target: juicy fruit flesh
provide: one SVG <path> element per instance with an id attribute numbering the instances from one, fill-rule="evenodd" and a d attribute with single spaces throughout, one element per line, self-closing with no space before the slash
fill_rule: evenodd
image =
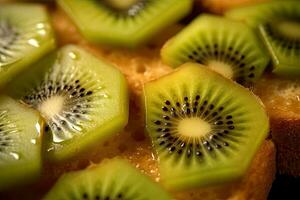
<path id="1" fill-rule="evenodd" d="M 42 198 L 44 192 L 39 189 L 48 179 L 53 180 L 53 177 L 58 178 L 59 175 L 68 171 L 72 171 L 84 168 L 89 162 L 98 163 L 103 159 L 109 157 L 120 156 L 130 160 L 140 170 L 149 176 L 154 180 L 158 182 L 160 177 L 156 159 L 153 155 L 153 151 L 147 137 L 143 137 L 144 132 L 142 112 L 137 105 L 140 105 L 135 100 L 130 107 L 131 113 L 129 126 L 117 136 L 110 139 L 104 145 L 100 145 L 95 149 L 91 151 L 84 156 L 67 165 L 62 165 L 56 164 L 46 167 L 45 177 L 39 182 L 38 186 L 32 187 L 21 194 L 11 192 L 6 196 L 18 196 L 23 197 L 31 194 L 38 195 Z M 141 84 L 154 78 L 159 77 L 171 71 L 170 67 L 162 63 L 157 55 L 158 49 L 153 50 L 149 48 L 129 53 L 127 50 L 122 50 L 116 49 L 113 51 L 107 51 L 106 49 L 96 48 L 91 44 L 84 46 L 101 57 L 105 58 L 116 65 L 126 75 L 131 87 L 132 94 L 140 94 Z M 205 196 L 209 199 L 228 199 L 233 196 L 238 195 L 241 190 L 251 193 L 253 188 L 247 183 L 252 182 L 258 187 L 266 186 L 265 179 L 260 179 L 261 175 L 265 175 L 271 172 L 271 162 L 264 156 L 270 152 L 268 150 L 265 154 L 265 144 L 263 150 L 257 155 L 259 159 L 252 163 L 252 167 L 249 173 L 245 178 L 243 182 L 233 186 L 221 186 L 219 190 L 207 191 L 203 188 L 184 192 L 177 193 L 175 199 L 182 200 L 192 199 L 197 197 L 201 198 Z M 81 37 L 78 32 L 74 32 L 75 28 L 67 19 L 67 17 L 60 12 L 54 11 L 53 16 L 56 25 L 58 29 L 58 39 L 64 43 L 74 43 L 87 44 L 85 40 Z M 146 71 L 140 72 L 135 71 L 136 66 L 144 66 Z M 241 194 L 244 198 L 244 193 Z M 266 142 L 269 144 L 272 142 Z"/>
<path id="2" fill-rule="evenodd" d="M 106 3 L 119 10 L 126 10 L 130 8 L 130 7 L 134 5 L 138 2 L 140 1 L 138 0 L 105 0 Z"/>
<path id="3" fill-rule="evenodd" d="M 287 37 L 292 40 L 296 40 L 300 41 L 300 22 L 294 21 L 290 21 L 282 20 L 276 23 L 276 25 L 277 29 L 282 35 L 283 36 Z"/>
<path id="4" fill-rule="evenodd" d="M 292 39 L 287 36 L 283 36 L 282 33 L 275 28 L 274 30 L 270 24 L 265 26 L 259 26 L 259 30 L 265 44 L 268 50 L 272 57 L 273 65 L 273 73 L 280 75 L 280 76 L 295 77 L 299 76 L 300 72 L 299 64 L 300 48 L 300 40 L 294 38 Z"/>
<path id="5" fill-rule="evenodd" d="M 53 36 L 51 25 L 50 25 L 46 10 L 42 6 L 21 4 L 7 4 L 1 5 L 0 12 L 0 72 L 0 87 L 8 82 L 24 69 L 54 48 L 55 44 L 55 40 Z"/>
<path id="6" fill-rule="evenodd" d="M 42 12 L 39 17 L 41 21 L 38 21 L 34 23 L 29 23 L 19 24 L 23 22 L 21 21 L 16 21 L 21 19 L 22 20 L 22 16 L 10 16 L 15 8 L 15 12 L 19 7 L 14 8 L 14 6 L 10 7 L 8 6 L 7 11 L 1 14 L 0 17 L 0 67 L 2 67 L 10 64 L 16 62 L 22 58 L 26 53 L 36 51 L 34 50 L 44 44 L 41 42 L 46 39 L 51 40 L 49 31 L 51 32 L 49 25 L 44 18 Z M 34 6 L 33 9 L 37 9 Z M 10 9 L 12 10 L 10 14 Z M 30 10 L 30 6 L 28 9 Z"/>
<path id="7" fill-rule="evenodd" d="M 242 23 L 211 15 L 202 15 L 197 18 L 178 34 L 176 35 L 167 42 L 161 50 L 161 56 L 164 62 L 165 62 L 173 67 L 176 67 L 187 62 L 194 62 L 202 64 L 219 73 L 226 77 L 230 78 L 243 85 L 249 85 L 258 80 L 269 62 L 269 56 L 264 50 L 263 46 L 257 37 L 249 27 Z"/>
<path id="8" fill-rule="evenodd" d="M 63 197 L 67 197 L 77 199 L 141 199 L 150 200 L 154 199 L 161 200 L 168 200 L 172 198 L 158 185 L 154 183 L 147 177 L 137 170 L 126 161 L 119 159 L 104 160 L 101 165 L 96 165 L 84 170 L 67 174 L 60 178 L 60 179 L 46 197 L 45 199 L 51 199 Z"/>
<path id="9" fill-rule="evenodd" d="M 41 141 L 43 125 L 41 118 L 37 113 L 30 109 L 26 108 L 13 100 L 5 96 L 1 96 L 0 99 L 0 191 L 17 185 L 28 184 L 37 179 L 41 172 Z"/>
<path id="10" fill-rule="evenodd" d="M 10 58 L 9 53 L 6 49 L 10 47 L 18 38 L 18 33 L 16 29 L 9 24 L 9 22 L 2 20 L 0 20 L 0 39 L 1 37 L 0 44 L 0 67 L 4 66 L 5 63 L 9 63 L 14 61 L 9 61 Z"/>
<path id="11" fill-rule="evenodd" d="M 300 28 L 299 24 L 300 14 L 300 5 L 299 1 L 277 1 L 273 2 L 244 7 L 230 11 L 225 15 L 233 19 L 244 21 L 253 28 L 259 31 L 258 34 L 260 34 L 266 47 L 268 50 L 273 62 L 273 73 L 280 75 L 280 76 L 295 77 L 299 76 L 300 72 L 299 64 L 300 48 Z"/>
<path id="12" fill-rule="evenodd" d="M 232 71 L 232 66 L 228 64 L 218 61 L 216 61 L 212 60 L 207 63 L 208 68 L 214 71 L 215 71 L 220 74 L 227 78 L 232 79 L 234 74 L 233 69 Z"/>
<path id="13" fill-rule="evenodd" d="M 183 66 L 173 73 L 155 81 L 146 84 L 144 89 L 146 106 L 146 125 L 159 159 L 159 164 L 162 180 L 166 187 L 173 189 L 184 189 L 186 188 L 228 182 L 241 178 L 246 172 L 255 153 L 266 136 L 268 132 L 269 122 L 264 110 L 260 103 L 254 95 L 247 90 L 218 75 L 214 72 L 195 64 L 188 63 Z M 189 120 L 193 118 L 193 122 L 189 122 L 189 131 L 184 121 L 184 129 L 177 130 L 181 120 Z M 177 133 L 183 130 L 185 132 L 190 131 L 190 134 L 181 135 Z M 194 122 L 194 118 L 204 120 L 207 124 L 203 125 L 203 121 Z M 204 135 L 199 133 L 205 131 L 211 131 Z M 178 80 L 190 80 L 187 82 L 181 82 Z M 195 131 L 199 124 L 198 133 Z"/>
<path id="14" fill-rule="evenodd" d="M 6 110 L 0 110 L 0 127 L 2 127 L 0 133 L 0 153 L 2 154 L 4 152 L 8 152 L 8 156 L 9 154 L 13 159 L 11 160 L 17 160 L 19 159 L 19 155 L 16 151 L 16 149 L 15 145 L 18 145 L 11 142 L 15 140 L 19 140 L 18 134 L 14 134 L 19 132 L 18 130 L 19 128 L 9 120 L 8 115 L 8 111 Z M 3 157 L 1 157 L 1 164 L 5 164 L 5 158 Z"/>
<path id="15" fill-rule="evenodd" d="M 77 134 L 79 134 L 85 129 L 83 125 L 84 122 L 89 122 L 92 120 L 90 114 L 97 108 L 97 104 L 93 103 L 92 100 L 96 95 L 99 99 L 107 97 L 107 94 L 98 86 L 93 83 L 81 82 L 78 80 L 66 79 L 57 83 L 56 82 L 62 74 L 60 74 L 53 79 L 47 78 L 56 74 L 51 72 L 45 75 L 46 84 L 41 83 L 39 86 L 29 93 L 24 96 L 22 100 L 25 104 L 31 105 L 42 113 L 47 120 L 47 127 L 50 128 L 53 135 L 53 141 L 57 143 L 63 142 L 72 138 Z M 91 85 L 86 88 L 81 85 L 87 85 Z M 79 73 L 74 71 L 74 75 Z M 90 79 L 94 78 L 92 75 Z M 84 76 L 88 77 L 90 76 L 86 75 Z"/>
<path id="16" fill-rule="evenodd" d="M 192 0 L 181 0 L 175 4 L 172 0 L 163 0 L 159 1 L 145 0 L 140 0 L 129 8 L 121 11 L 110 8 L 112 7 L 96 1 L 84 1 L 60 0 L 58 2 L 61 7 L 72 19 L 84 36 L 89 40 L 93 42 L 108 44 L 118 46 L 133 48 L 144 44 L 152 38 L 157 33 L 164 28 L 174 23 L 186 15 L 190 11 L 192 4 Z M 96 25 L 101 21 L 101 27 Z M 159 20 L 152 20 L 155 18 L 159 18 Z"/>
<path id="17" fill-rule="evenodd" d="M 187 118 L 180 120 L 178 127 L 178 130 L 179 136 L 183 136 L 187 138 L 193 138 L 202 137 L 206 135 L 210 132 L 211 132 L 211 127 L 208 123 L 203 120 L 202 119 L 193 117 L 194 118 Z"/>
<path id="18" fill-rule="evenodd" d="M 26 104 L 40 111 L 45 118 L 47 123 L 45 130 L 48 136 L 47 142 L 47 150 L 49 159 L 57 161 L 71 158 L 92 145 L 105 139 L 112 134 L 116 134 L 127 122 L 127 95 L 126 84 L 121 73 L 108 64 L 104 63 L 77 47 L 70 45 L 46 57 L 33 66 L 31 70 L 24 74 L 18 80 L 10 84 L 7 90 L 9 94 Z"/>

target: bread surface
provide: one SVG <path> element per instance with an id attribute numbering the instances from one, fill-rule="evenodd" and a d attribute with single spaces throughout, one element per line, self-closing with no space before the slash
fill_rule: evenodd
<path id="1" fill-rule="evenodd" d="M 271 130 L 272 138 L 277 148 L 277 162 L 278 170 L 281 174 L 285 174 L 295 176 L 300 176 L 300 80 L 290 80 L 277 77 L 273 75 L 267 75 L 258 82 L 255 89 L 255 93 L 261 98 L 265 105 L 271 121 Z"/>

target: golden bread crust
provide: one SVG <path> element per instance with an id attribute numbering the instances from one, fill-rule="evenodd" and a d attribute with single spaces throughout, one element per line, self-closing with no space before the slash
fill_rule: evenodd
<path id="1" fill-rule="evenodd" d="M 300 176 L 300 80 L 289 80 L 271 75 L 267 75 L 258 82 L 254 91 L 262 100 L 266 107 L 268 113 L 270 117 L 272 138 L 277 148 L 277 168 L 280 173 L 295 176 Z"/>

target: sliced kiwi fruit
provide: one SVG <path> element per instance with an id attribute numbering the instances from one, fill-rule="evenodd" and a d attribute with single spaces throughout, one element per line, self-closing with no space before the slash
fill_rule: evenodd
<path id="1" fill-rule="evenodd" d="M 244 21 L 258 31 L 267 47 L 271 55 L 273 61 L 274 73 L 281 75 L 293 77 L 300 77 L 300 1 L 275 1 L 275 2 L 265 3 L 241 8 L 232 10 L 226 13 L 226 16 L 235 19 Z"/>
<path id="2" fill-rule="evenodd" d="M 55 48 L 55 41 L 46 10 L 45 8 L 39 5 L 28 4 L 5 4 L 0 6 L 0 87 L 2 86 L 23 70 L 30 66 L 30 64 L 34 62 L 50 51 Z"/>
<path id="3" fill-rule="evenodd" d="M 27 105 L 38 110 L 45 119 L 47 124 L 45 128 L 48 143 L 47 148 L 48 153 L 47 158 L 51 161 L 62 161 L 73 157 L 77 154 L 94 145 L 104 140 L 109 136 L 116 134 L 127 124 L 128 116 L 128 98 L 126 81 L 122 73 L 112 66 L 98 59 L 76 46 L 69 45 L 42 59 L 8 85 L 6 90 L 9 95 Z"/>
<path id="4" fill-rule="evenodd" d="M 192 4 L 192 0 L 182 0 L 174 2 L 174 0 L 91 0 L 87 1 L 77 0 L 59 0 L 58 3 L 63 10 L 68 14 L 84 36 L 89 40 L 94 42 L 126 47 L 135 47 L 144 44 L 163 28 L 174 23 L 186 15 L 191 10 Z"/>
<path id="5" fill-rule="evenodd" d="M 127 161 L 117 158 L 109 160 L 104 160 L 101 164 L 92 166 L 84 170 L 68 173 L 62 176 L 46 196 L 43 200 L 62 199 L 84 199 L 107 200 L 151 200 L 155 199 L 160 200 L 171 200 L 171 198 L 159 185 L 155 183 L 132 166 Z"/>
<path id="6" fill-rule="evenodd" d="M 220 17 L 205 14 L 200 16 L 178 34 L 169 40 L 164 46 L 161 51 L 162 60 L 171 66 L 176 67 L 187 62 L 196 62 L 202 64 L 226 77 L 234 80 L 241 84 L 247 85 L 256 81 L 261 75 L 269 62 L 269 58 L 258 38 L 252 30 L 243 23 L 230 20 Z"/>
<path id="7" fill-rule="evenodd" d="M 41 152 L 41 139 L 43 132 L 44 123 L 41 117 L 37 112 L 22 105 L 9 97 L 1 95 L 0 98 L 0 191 L 4 190 L 17 185 L 27 184 L 37 179 L 40 175 L 42 166 Z"/>
<path id="8" fill-rule="evenodd" d="M 249 90 L 209 69 L 198 64 L 194 63 L 186 63 L 174 72 L 161 78 L 145 84 L 144 89 L 146 116 L 146 127 L 158 156 L 161 179 L 165 186 L 171 189 L 178 190 L 184 189 L 192 187 L 214 185 L 241 179 L 245 174 L 255 154 L 268 133 L 269 127 L 269 121 L 263 106 L 257 97 L 252 94 Z"/>

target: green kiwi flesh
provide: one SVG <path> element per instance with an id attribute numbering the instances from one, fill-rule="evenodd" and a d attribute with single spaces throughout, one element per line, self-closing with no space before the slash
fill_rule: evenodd
<path id="1" fill-rule="evenodd" d="M 183 30 L 168 41 L 161 50 L 161 54 L 163 61 L 171 66 L 176 67 L 187 62 L 196 62 L 205 65 L 209 68 L 220 73 L 226 77 L 234 80 L 241 84 L 246 85 L 252 84 L 254 82 L 261 76 L 269 61 L 269 57 L 260 43 L 259 39 L 251 29 L 242 23 L 211 15 L 201 15 Z"/>
<path id="2" fill-rule="evenodd" d="M 247 89 L 222 76 L 207 68 L 194 63 L 186 63 L 174 72 L 161 78 L 145 84 L 144 89 L 146 116 L 146 127 L 158 156 L 161 179 L 167 188 L 177 190 L 186 189 L 192 187 L 214 185 L 228 182 L 240 179 L 244 176 L 255 154 L 268 133 L 269 127 L 269 121 L 261 102 Z"/>
<path id="3" fill-rule="evenodd" d="M 300 77 L 300 1 L 277 1 L 275 2 L 265 3 L 236 9 L 229 11 L 226 16 L 233 19 L 244 21 L 258 31 L 268 49 L 273 61 L 273 72 L 279 75 L 291 77 Z"/>
<path id="4" fill-rule="evenodd" d="M 68 45 L 42 59 L 8 85 L 6 91 L 10 96 L 39 111 L 46 121 L 45 133 L 47 137 L 47 158 L 52 161 L 61 161 L 69 159 L 91 147 L 95 144 L 103 141 L 108 137 L 117 133 L 127 124 L 128 116 L 128 98 L 126 81 L 122 73 L 120 72 L 111 65 L 96 58 L 77 46 Z"/>
<path id="5" fill-rule="evenodd" d="M 5 4 L 0 6 L 0 87 L 1 87 L 10 80 L 13 79 L 15 75 L 26 69 L 32 63 L 36 61 L 55 47 L 55 41 L 47 13 L 45 8 L 39 5 L 13 4 Z"/>
<path id="6" fill-rule="evenodd" d="M 159 185 L 155 183 L 132 166 L 126 160 L 115 158 L 110 160 L 104 160 L 101 164 L 92 166 L 84 170 L 68 173 L 62 176 L 46 196 L 43 200 L 62 199 L 84 199 L 107 200 L 151 200 L 155 199 L 160 200 L 171 200 L 171 198 Z"/>
<path id="7" fill-rule="evenodd" d="M 37 112 L 22 105 L 9 97 L 1 95 L 0 98 L 0 192 L 14 186 L 26 184 L 36 180 L 40 175 L 42 166 L 41 151 L 41 139 L 44 124 L 41 117 Z"/>
<path id="8" fill-rule="evenodd" d="M 58 3 L 63 10 L 67 13 L 80 30 L 83 35 L 89 40 L 93 42 L 102 43 L 116 46 L 131 47 L 135 47 L 144 44 L 158 32 L 164 28 L 174 23 L 186 15 L 191 10 L 192 4 L 192 0 L 180 0 L 175 3 L 174 0 L 142 0 L 130 1 L 124 9 L 124 4 L 120 5 L 121 0 L 107 0 L 103 1 L 95 0 L 86 1 L 76 0 L 59 0 Z"/>

